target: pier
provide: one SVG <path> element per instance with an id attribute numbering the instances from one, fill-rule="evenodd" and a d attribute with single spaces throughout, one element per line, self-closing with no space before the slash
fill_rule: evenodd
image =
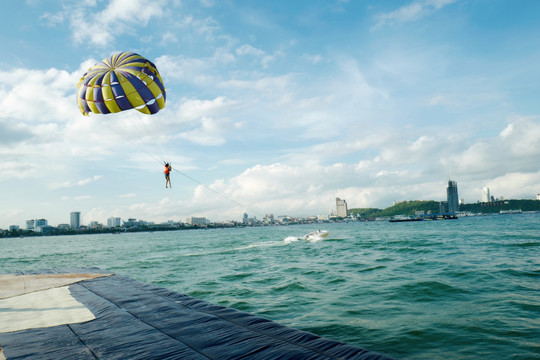
<path id="1" fill-rule="evenodd" d="M 0 359 L 231 359 L 371 359 L 386 360 L 390 357 L 321 337 L 311 333 L 287 327 L 261 317 L 233 309 L 215 305 L 195 298 L 116 274 L 112 274 L 96 268 L 84 269 L 51 270 L 0 275 Z"/>

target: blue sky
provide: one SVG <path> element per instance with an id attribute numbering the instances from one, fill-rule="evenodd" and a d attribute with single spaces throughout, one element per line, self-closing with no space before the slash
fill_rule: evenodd
<path id="1" fill-rule="evenodd" d="M 2 2 L 3 19 L 0 25 L 0 203 L 0 229 L 13 224 L 23 226 L 27 219 L 46 218 L 51 225 L 69 222 L 70 211 L 81 211 L 84 224 L 114 216 L 152 221 L 183 220 L 189 216 L 205 216 L 212 220 L 241 219 L 243 213 L 260 218 L 265 214 L 300 216 L 326 214 L 335 207 L 335 197 L 347 200 L 349 207 L 387 207 L 400 200 L 444 200 L 449 178 L 458 182 L 459 196 L 467 202 L 477 202 L 485 185 L 495 197 L 531 199 L 540 191 L 540 19 L 540 1 L 437 0 L 383 1 L 310 1 L 124 0 L 98 1 L 27 0 Z M 156 63 L 167 88 L 167 107 L 154 116 L 130 114 L 120 116 L 80 115 L 75 96 L 77 82 L 90 66 L 118 51 L 135 51 Z M 160 160 L 171 161 L 174 168 L 190 177 L 172 172 L 172 190 L 165 187 Z"/>

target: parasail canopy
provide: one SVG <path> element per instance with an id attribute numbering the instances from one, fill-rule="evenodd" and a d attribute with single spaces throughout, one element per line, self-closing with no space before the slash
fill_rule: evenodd
<path id="1" fill-rule="evenodd" d="M 87 71 L 80 80 L 77 86 L 77 100 L 80 112 L 88 116 L 90 112 L 101 114 L 115 113 L 134 108 L 144 114 L 155 114 L 165 106 L 166 93 L 163 81 L 155 65 L 147 59 L 133 52 L 122 52 L 111 56 L 96 64 Z"/>

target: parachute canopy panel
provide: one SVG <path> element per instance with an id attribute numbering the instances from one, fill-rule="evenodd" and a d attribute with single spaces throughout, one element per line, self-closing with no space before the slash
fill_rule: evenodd
<path id="1" fill-rule="evenodd" d="M 147 59 L 133 52 L 121 52 L 103 60 L 92 67 L 85 73 L 78 83 L 77 100 L 80 111 L 86 116 L 91 112 L 99 114 L 117 113 L 125 110 L 134 109 L 146 114 L 155 114 L 165 106 L 166 94 L 164 83 L 155 65 Z"/>

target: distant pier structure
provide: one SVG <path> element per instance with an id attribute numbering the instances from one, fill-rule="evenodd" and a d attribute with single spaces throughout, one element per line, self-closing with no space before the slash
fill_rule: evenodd
<path id="1" fill-rule="evenodd" d="M 237 310 L 216 305 L 189 296 L 95 268 L 81 269 L 54 269 L 39 271 L 21 271 L 15 274 L 0 274 L 0 359 L 14 360 L 31 359 L 48 360 L 67 359 L 90 360 L 129 359 L 183 359 L 187 360 L 232 359 L 267 360 L 281 359 L 286 360 L 392 360 L 390 357 L 279 324 L 268 319 Z"/>

